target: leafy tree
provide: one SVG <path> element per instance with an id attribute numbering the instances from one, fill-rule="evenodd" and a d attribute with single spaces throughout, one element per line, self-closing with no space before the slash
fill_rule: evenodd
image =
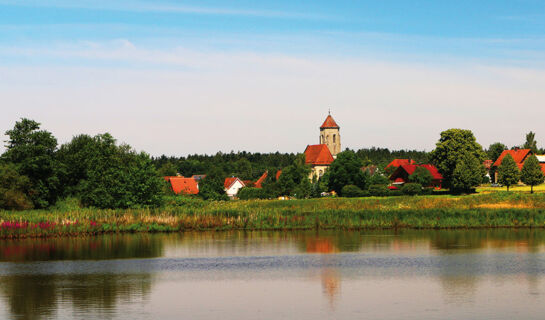
<path id="1" fill-rule="evenodd" d="M 472 188 L 479 186 L 482 182 L 485 174 L 485 169 L 481 161 L 474 156 L 473 154 L 469 153 L 464 153 L 457 164 L 452 176 L 452 182 L 451 186 L 454 192 L 470 192 Z"/>
<path id="2" fill-rule="evenodd" d="M 9 138 L 6 145 L 7 151 L 1 156 L 4 161 L 15 164 L 18 173 L 28 177 L 32 186 L 33 192 L 29 194 L 34 206 L 40 208 L 48 207 L 56 202 L 60 192 L 60 183 L 58 178 L 60 167 L 55 157 L 55 153 L 57 145 L 57 139 L 49 132 L 44 130 L 40 130 L 40 124 L 32 120 L 24 118 L 14 124 L 14 128 L 5 133 Z"/>
<path id="3" fill-rule="evenodd" d="M 540 163 L 536 156 L 532 155 L 525 162 L 521 171 L 521 181 L 525 184 L 531 186 L 531 193 L 533 193 L 533 186 L 541 184 L 545 181 L 545 177 L 541 169 Z"/>
<path id="4" fill-rule="evenodd" d="M 342 196 L 342 188 L 347 185 L 354 185 L 363 190 L 367 190 L 370 178 L 368 173 L 361 170 L 361 160 L 357 158 L 355 152 L 347 149 L 337 155 L 337 159 L 332 163 L 329 169 L 329 185 L 330 189 L 335 191 Z"/>
<path id="5" fill-rule="evenodd" d="M 510 186 L 518 183 L 520 179 L 520 173 L 518 168 L 513 158 L 510 154 L 507 154 L 502 160 L 501 164 L 498 168 L 498 182 L 506 186 L 508 192 Z"/>
<path id="6" fill-rule="evenodd" d="M 311 170 L 309 166 L 305 164 L 305 154 L 299 154 L 292 164 L 282 170 L 282 173 L 276 183 L 279 196 L 280 195 L 288 195 L 295 196 L 299 198 L 304 198 L 309 197 L 312 191 L 312 187 L 309 178 Z"/>
<path id="7" fill-rule="evenodd" d="M 417 167 L 413 173 L 409 177 L 409 181 L 415 183 L 421 184 L 423 186 L 430 186 L 433 180 L 433 177 L 429 170 L 423 167 Z"/>
<path id="8" fill-rule="evenodd" d="M 417 183 L 405 183 L 401 188 L 401 190 L 402 194 L 407 195 L 414 196 L 422 193 L 423 188 L 422 185 L 421 185 Z"/>
<path id="9" fill-rule="evenodd" d="M 32 192 L 30 179 L 26 176 L 22 176 L 18 173 L 14 164 L 7 163 L 5 164 L 0 163 L 0 208 L 5 209 L 13 209 L 18 210 L 31 209 L 33 206 L 32 202 L 29 196 Z"/>
<path id="10" fill-rule="evenodd" d="M 390 180 L 385 176 L 379 173 L 376 173 L 370 177 L 369 182 L 370 185 L 388 185 L 390 184 Z"/>
<path id="11" fill-rule="evenodd" d="M 264 189 L 258 188 L 245 187 L 241 189 L 240 189 L 237 195 L 240 200 L 259 199 L 267 199 L 267 195 L 265 194 Z"/>
<path id="12" fill-rule="evenodd" d="M 171 162 L 166 162 L 158 171 L 159 175 L 163 177 L 166 176 L 176 176 L 178 172 L 177 168 L 175 164 Z"/>
<path id="13" fill-rule="evenodd" d="M 494 162 L 496 161 L 503 152 L 505 150 L 507 150 L 507 146 L 499 142 L 497 142 L 490 145 L 487 151 L 487 157 Z"/>
<path id="14" fill-rule="evenodd" d="M 387 186 L 383 184 L 371 184 L 369 187 L 369 194 L 372 196 L 386 196 L 389 194 L 389 190 Z"/>
<path id="15" fill-rule="evenodd" d="M 531 150 L 534 154 L 538 152 L 537 141 L 536 143 L 535 137 L 535 133 L 531 131 L 527 134 L 526 135 L 526 141 L 523 146 L 524 149 L 531 149 Z"/>
<path id="16" fill-rule="evenodd" d="M 345 185 L 341 190 L 342 195 L 345 197 L 361 197 L 363 194 L 363 192 L 358 186 L 354 185 Z"/>
<path id="17" fill-rule="evenodd" d="M 458 129 L 448 129 L 450 130 L 443 131 L 435 149 L 431 152 L 430 156 L 432 161 L 437 167 L 444 178 L 443 184 L 447 187 L 451 187 L 454 171 L 458 164 L 461 160 L 463 155 L 467 153 L 471 155 L 480 162 L 484 161 L 484 153 L 480 144 L 477 143 L 473 134 L 470 130 Z"/>
<path id="18" fill-rule="evenodd" d="M 229 199 L 225 192 L 224 187 L 224 179 L 222 171 L 218 169 L 216 170 L 210 171 L 204 179 L 202 179 L 199 185 L 199 191 L 198 196 L 205 200 L 227 200 Z"/>

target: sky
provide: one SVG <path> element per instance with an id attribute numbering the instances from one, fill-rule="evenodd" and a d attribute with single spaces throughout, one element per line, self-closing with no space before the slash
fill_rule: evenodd
<path id="1" fill-rule="evenodd" d="M 59 144 L 68 142 L 74 135 L 110 132 L 117 140 L 154 155 L 214 154 L 219 151 L 282 152 L 303 152 L 306 145 L 318 143 L 319 129 L 329 110 L 341 128 L 342 146 L 357 149 L 375 146 L 396 149 L 433 150 L 441 131 L 451 128 L 471 129 L 484 148 L 497 140 L 511 146 L 522 144 L 528 131 L 535 131 L 539 147 L 545 147 L 545 1 L 522 0 L 438 1 L 320 1 L 243 1 L 25 0 L 0 0 L 0 137 L 22 117 L 33 119 L 57 137 Z"/>

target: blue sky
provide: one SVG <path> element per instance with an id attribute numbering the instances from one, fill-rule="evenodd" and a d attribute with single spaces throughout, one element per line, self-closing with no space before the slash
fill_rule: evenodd
<path id="1" fill-rule="evenodd" d="M 298 152 L 317 140 L 317 128 L 329 106 L 342 127 L 344 145 L 353 148 L 376 146 L 404 148 L 432 149 L 440 131 L 454 126 L 473 129 L 483 146 L 499 140 L 511 145 L 521 143 L 525 132 L 534 129 L 545 145 L 545 130 L 541 129 L 545 106 L 545 1 L 197 1 L 134 1 L 0 0 L 0 93 L 4 98 L 0 128 L 4 132 L 21 116 L 29 117 L 41 122 L 64 143 L 77 133 L 111 132 L 122 141 L 154 154 L 182 154 L 237 150 Z M 188 131 L 199 132 L 196 136 L 177 135 L 181 121 Z M 427 125 L 414 125 L 420 121 Z"/>

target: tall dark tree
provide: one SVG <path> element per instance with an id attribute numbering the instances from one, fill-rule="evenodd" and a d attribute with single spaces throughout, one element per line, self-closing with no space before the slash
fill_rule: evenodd
<path id="1" fill-rule="evenodd" d="M 361 160 L 356 155 L 354 151 L 350 150 L 346 150 L 338 154 L 336 160 L 331 165 L 329 169 L 329 188 L 342 196 L 342 188 L 347 185 L 354 185 L 358 187 L 362 190 L 368 190 L 370 177 L 368 173 L 361 170 L 362 164 Z"/>
<path id="2" fill-rule="evenodd" d="M 497 142 L 490 145 L 487 151 L 487 157 L 494 162 L 497 160 L 504 150 L 507 150 L 507 146 L 499 142 Z"/>
<path id="3" fill-rule="evenodd" d="M 531 131 L 527 134 L 526 135 L 526 140 L 523 146 L 524 149 L 530 149 L 534 154 L 538 153 L 538 149 L 536 140 L 535 139 L 535 133 Z"/>
<path id="4" fill-rule="evenodd" d="M 17 210 L 30 209 L 34 206 L 29 196 L 31 193 L 31 183 L 29 178 L 25 176 L 22 176 L 18 173 L 15 165 L 10 163 L 0 163 L 0 209 L 13 209 Z"/>
<path id="5" fill-rule="evenodd" d="M 14 128 L 5 133 L 9 138 L 6 146 L 7 150 L 2 156 L 3 161 L 15 164 L 18 173 L 29 178 L 32 187 L 32 191 L 29 195 L 35 207 L 40 208 L 44 208 L 55 203 L 59 196 L 60 190 L 59 174 L 60 166 L 56 160 L 55 153 L 57 145 L 57 139 L 49 132 L 44 130 L 40 130 L 40 123 L 24 118 L 14 124 Z"/>
<path id="6" fill-rule="evenodd" d="M 478 186 L 482 183 L 485 173 L 485 169 L 481 161 L 474 156 L 474 155 L 470 153 L 466 153 L 462 155 L 462 156 L 455 169 L 453 173 L 451 187 L 455 192 L 470 192 L 474 188 Z"/>
<path id="7" fill-rule="evenodd" d="M 511 155 L 507 154 L 502 160 L 501 164 L 498 168 L 498 182 L 506 186 L 507 186 L 507 191 L 509 191 L 510 186 L 518 183 L 520 179 L 520 172 L 518 168 L 516 163 Z"/>
<path id="8" fill-rule="evenodd" d="M 462 158 L 463 154 L 469 154 L 482 163 L 485 157 L 484 153 L 480 144 L 477 143 L 473 134 L 470 130 L 458 129 L 450 129 L 441 133 L 441 136 L 430 156 L 432 161 L 437 167 L 439 171 L 444 177 L 443 181 L 445 186 L 450 188 L 452 185 L 453 174 L 455 169 Z"/>
<path id="9" fill-rule="evenodd" d="M 298 198 L 305 198 L 309 197 L 312 191 L 312 187 L 309 178 L 311 170 L 309 166 L 305 164 L 305 154 L 300 154 L 295 159 L 292 164 L 284 168 L 277 182 L 276 182 L 279 195 L 287 195 L 294 196 Z"/>
<path id="10" fill-rule="evenodd" d="M 531 186 L 531 193 L 533 193 L 533 187 L 542 183 L 545 181 L 545 177 L 541 168 L 539 161 L 535 155 L 531 155 L 525 162 L 521 171 L 521 181 L 525 184 Z"/>

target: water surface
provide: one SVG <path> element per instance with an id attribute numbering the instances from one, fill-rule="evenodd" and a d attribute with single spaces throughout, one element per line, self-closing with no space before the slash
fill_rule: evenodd
<path id="1" fill-rule="evenodd" d="M 90 237 L 0 241 L 0 319 L 251 319 L 491 319 L 541 319 L 545 311 L 545 230 L 495 230 L 429 231 L 406 230 L 402 231 L 345 232 L 341 231 L 261 232 L 216 232 L 173 234 L 137 234 Z"/>

